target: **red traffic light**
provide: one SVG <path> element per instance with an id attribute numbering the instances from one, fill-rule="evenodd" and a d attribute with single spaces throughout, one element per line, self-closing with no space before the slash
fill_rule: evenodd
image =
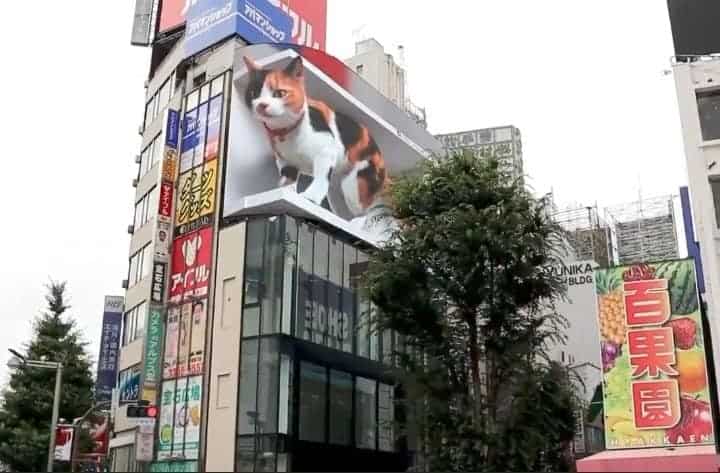
<path id="1" fill-rule="evenodd" d="M 158 409 L 156 406 L 136 405 L 128 405 L 127 410 L 127 418 L 156 418 L 158 413 Z"/>

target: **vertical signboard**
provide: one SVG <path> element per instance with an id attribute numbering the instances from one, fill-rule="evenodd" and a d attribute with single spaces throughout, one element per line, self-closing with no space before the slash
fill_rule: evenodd
<path id="1" fill-rule="evenodd" d="M 163 315 L 162 311 L 156 308 L 149 309 L 147 332 L 145 338 L 143 395 L 142 398 L 153 404 L 155 403 L 157 394 L 157 387 L 161 379 L 161 353 L 163 329 Z"/>
<path id="2" fill-rule="evenodd" d="M 158 460 L 164 460 L 170 458 L 172 454 L 173 430 L 175 399 L 175 390 L 176 382 L 172 380 L 163 382 L 161 390 L 158 436 Z"/>
<path id="3" fill-rule="evenodd" d="M 697 292 L 695 267 L 691 259 L 608 268 L 596 271 L 604 384 L 603 388 L 606 444 L 608 449 L 663 447 L 686 445 L 712 444 L 714 440 L 705 351 Z"/>
<path id="4" fill-rule="evenodd" d="M 55 438 L 55 444 L 54 457 L 55 461 L 70 462 L 73 448 L 74 432 L 74 426 L 70 424 L 61 424 L 56 427 Z"/>
<path id="5" fill-rule="evenodd" d="M 120 334 L 124 302 L 124 298 L 120 296 L 105 296 L 101 338 L 100 343 L 100 351 L 98 359 L 96 381 L 95 398 L 96 402 L 110 401 L 112 396 L 112 391 L 116 386 Z"/>

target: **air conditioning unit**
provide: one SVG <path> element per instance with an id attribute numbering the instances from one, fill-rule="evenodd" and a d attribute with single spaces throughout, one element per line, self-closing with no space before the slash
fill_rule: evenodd
<path id="1" fill-rule="evenodd" d="M 142 135 L 144 131 L 144 126 L 141 124 L 138 129 L 138 134 Z"/>
<path id="2" fill-rule="evenodd" d="M 136 155 L 135 158 L 135 162 L 136 164 L 140 164 L 141 163 L 141 159 L 142 159 L 141 155 Z"/>
<path id="3" fill-rule="evenodd" d="M 134 225 L 130 224 L 132 225 L 128 225 L 127 230 L 128 234 L 133 234 L 134 232 Z"/>
<path id="4" fill-rule="evenodd" d="M 139 181 L 138 178 L 134 178 L 132 181 L 132 186 L 136 188 L 138 184 Z"/>
<path id="5" fill-rule="evenodd" d="M 126 279 L 127 280 L 123 280 L 121 286 L 124 289 L 128 289 L 129 283 L 130 282 Z"/>
<path id="6" fill-rule="evenodd" d="M 149 86 L 149 80 L 145 80 L 144 83 L 144 87 L 146 90 Z"/>

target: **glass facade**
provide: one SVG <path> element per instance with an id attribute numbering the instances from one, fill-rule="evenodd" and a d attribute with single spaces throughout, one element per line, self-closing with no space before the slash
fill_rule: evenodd
<path id="1" fill-rule="evenodd" d="M 395 451 L 394 424 L 394 388 L 386 365 L 392 364 L 395 337 L 390 332 L 379 334 L 369 328 L 373 311 L 370 302 L 359 290 L 359 281 L 367 265 L 367 255 L 356 246 L 308 222 L 287 216 L 253 218 L 247 222 L 238 407 L 236 465 L 239 471 L 289 471 L 302 454 L 314 448 L 333 448 L 340 452 L 367 452 L 371 455 Z"/>

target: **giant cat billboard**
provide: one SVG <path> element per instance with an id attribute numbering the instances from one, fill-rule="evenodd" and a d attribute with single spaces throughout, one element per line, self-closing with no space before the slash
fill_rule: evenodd
<path id="1" fill-rule="evenodd" d="M 235 63 L 225 190 L 224 217 L 239 213 L 253 213 L 247 197 L 280 188 L 297 192 L 305 204 L 321 207 L 371 239 L 380 239 L 391 225 L 386 198 L 392 176 L 411 170 L 429 153 L 440 151 L 441 145 L 431 135 L 339 61 L 319 51 L 307 48 L 262 44 L 239 49 Z"/>

